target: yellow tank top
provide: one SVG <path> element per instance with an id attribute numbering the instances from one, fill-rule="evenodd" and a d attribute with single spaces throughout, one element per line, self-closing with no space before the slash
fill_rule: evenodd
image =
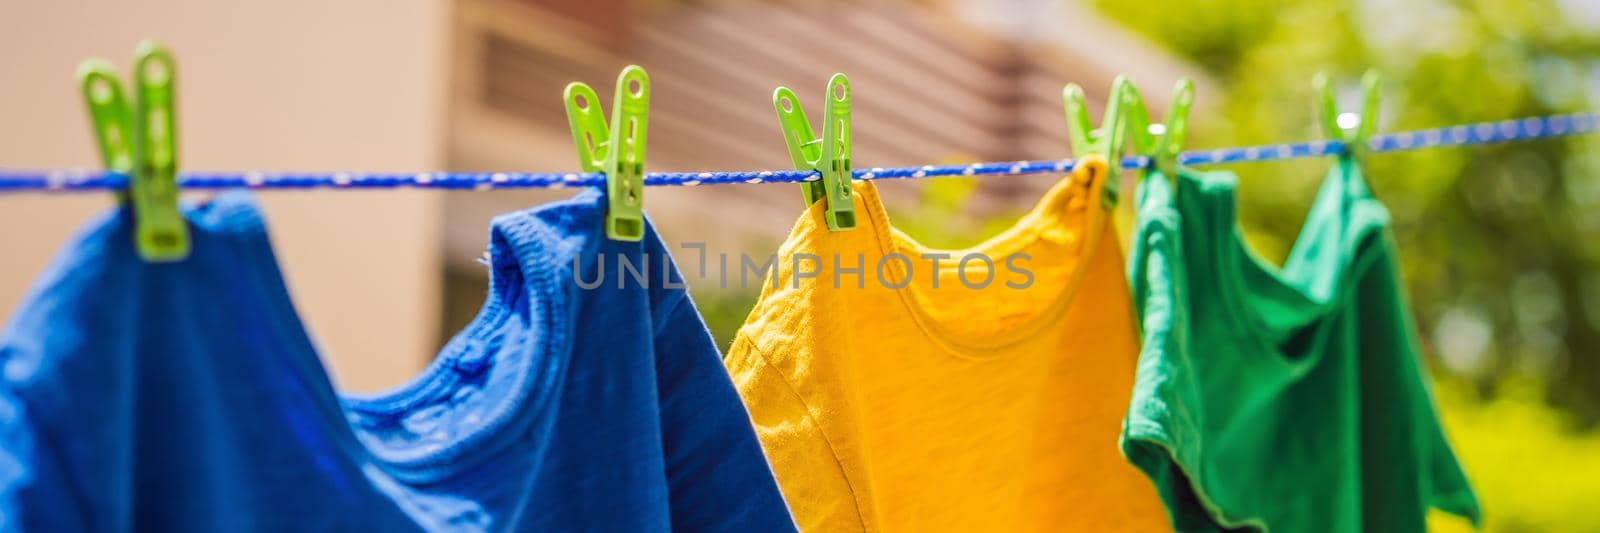
<path id="1" fill-rule="evenodd" d="M 1149 481 L 1119 454 L 1118 437 L 1131 392 L 1137 349 L 1134 316 L 1110 213 L 1101 206 L 1103 166 L 1100 173 L 1081 170 L 1056 185 L 1035 208 L 1005 233 L 969 250 L 931 251 L 891 227 L 873 183 L 856 183 L 856 209 L 862 226 L 850 231 L 828 232 L 819 205 L 806 211 L 778 253 L 778 264 L 725 360 L 754 421 L 781 488 L 802 531 L 1156 531 L 1168 529 L 1166 515 Z M 928 254 L 946 254 L 935 269 Z"/>

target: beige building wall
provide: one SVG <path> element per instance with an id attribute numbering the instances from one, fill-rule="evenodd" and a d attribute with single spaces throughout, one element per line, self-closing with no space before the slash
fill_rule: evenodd
<path id="1" fill-rule="evenodd" d="M 73 77 L 78 61 L 91 56 L 107 57 L 125 70 L 137 41 L 154 37 L 168 44 L 177 58 L 182 168 L 224 170 L 432 170 L 442 164 L 442 112 L 449 5 L 444 0 L 281 0 L 272 2 L 55 0 L 0 2 L 0 167 L 96 167 L 99 163 Z M 417 371 L 435 351 L 440 265 L 441 195 L 422 191 L 333 192 L 261 192 L 277 252 L 300 311 L 343 387 L 366 392 L 402 381 Z M 108 193 L 71 195 L 0 195 L 0 312 L 8 320 L 31 283 L 68 236 L 92 214 L 111 205 Z"/>

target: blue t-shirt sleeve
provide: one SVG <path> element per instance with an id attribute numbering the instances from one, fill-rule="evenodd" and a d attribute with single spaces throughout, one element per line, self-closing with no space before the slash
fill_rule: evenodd
<path id="1" fill-rule="evenodd" d="M 655 342 L 665 461 L 674 531 L 794 531 L 794 525 L 741 400 L 721 362 L 721 356 L 691 300 L 682 292 L 658 317 Z"/>
<path id="2" fill-rule="evenodd" d="M 24 402 L 8 391 L 0 390 L 0 532 L 41 531 L 86 531 L 88 526 L 76 519 L 84 515 L 84 510 L 71 507 L 76 490 L 67 473 L 60 468 L 61 458 L 55 456 L 54 448 L 46 445 L 49 440 L 29 417 Z"/>

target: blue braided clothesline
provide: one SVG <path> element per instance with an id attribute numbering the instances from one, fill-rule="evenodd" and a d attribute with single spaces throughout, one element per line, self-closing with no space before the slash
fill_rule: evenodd
<path id="1" fill-rule="evenodd" d="M 605 185 L 603 173 L 451 172 L 396 173 L 374 172 L 341 172 L 329 173 L 237 171 L 233 172 L 182 172 L 177 180 L 181 189 L 301 189 L 318 188 L 351 189 L 415 188 L 487 190 L 492 189 L 581 187 Z M 1369 151 L 1382 152 L 1517 141 L 1591 133 L 1600 127 L 1600 112 L 1587 112 L 1537 117 L 1374 135 L 1369 142 Z M 854 169 L 853 176 L 861 180 L 962 176 L 1014 175 L 1069 172 L 1074 166 L 1073 159 L 1036 161 L 993 162 L 958 165 Z M 63 192 L 120 189 L 126 186 L 127 175 L 97 170 L 0 170 L 0 193 L 23 192 Z M 1314 141 L 1307 142 L 1182 152 L 1179 163 L 1190 166 L 1225 163 L 1263 161 L 1336 155 L 1346 151 L 1343 141 Z M 715 184 L 813 181 L 821 178 L 815 171 L 777 170 L 721 172 L 657 172 L 645 174 L 646 186 L 691 186 Z M 1135 169 L 1149 165 L 1148 157 L 1130 156 L 1121 161 L 1124 168 Z"/>

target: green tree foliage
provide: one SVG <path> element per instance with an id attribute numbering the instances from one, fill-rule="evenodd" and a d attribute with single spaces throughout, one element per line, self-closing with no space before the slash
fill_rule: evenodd
<path id="1" fill-rule="evenodd" d="M 1435 389 L 1445 427 L 1453 439 L 1456 453 L 1468 470 L 1478 496 L 1485 509 L 1487 530 L 1495 532 L 1537 532 L 1600 531 L 1600 489 L 1594 475 L 1600 468 L 1600 432 L 1572 433 L 1565 422 L 1539 398 L 1541 387 L 1524 380 L 1514 379 L 1506 381 L 1495 399 L 1485 402 L 1460 386 L 1448 385 Z M 1430 532 L 1472 531 L 1467 521 L 1437 511 L 1430 521 Z"/>
<path id="2" fill-rule="evenodd" d="M 1353 109 L 1361 71 L 1375 67 L 1386 77 L 1379 132 L 1588 110 L 1600 69 L 1600 29 L 1580 1 L 1564 6 L 1548 0 L 1397 1 L 1269 0 L 1096 0 L 1102 12 L 1206 69 L 1221 93 L 1197 95 L 1213 112 L 1194 118 L 1190 146 L 1230 146 L 1316 138 L 1313 77 L 1320 70 L 1347 81 L 1344 102 Z M 1462 380 L 1479 396 L 1492 397 L 1507 379 L 1543 382 L 1546 400 L 1568 413 L 1568 421 L 1590 428 L 1600 422 L 1600 153 L 1592 136 L 1462 149 L 1440 149 L 1370 156 L 1367 175 L 1379 197 L 1391 208 L 1409 290 L 1423 337 L 1450 379 Z M 1269 259 L 1285 256 L 1328 161 L 1232 166 L 1241 178 L 1241 216 L 1253 244 Z M 1138 80 L 1148 91 L 1171 80 Z"/>

